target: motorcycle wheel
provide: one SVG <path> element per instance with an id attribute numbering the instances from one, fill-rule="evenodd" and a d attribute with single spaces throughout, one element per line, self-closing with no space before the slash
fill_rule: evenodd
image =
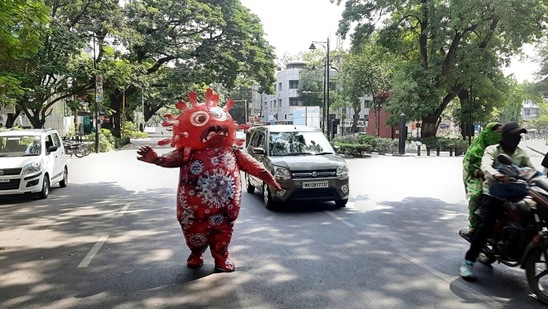
<path id="1" fill-rule="evenodd" d="M 534 248 L 528 255 L 525 261 L 524 266 L 529 287 L 531 288 L 533 292 L 536 296 L 538 300 L 548 305 L 548 269 L 546 266 L 546 257 L 545 252 L 540 248 Z"/>
<path id="2" fill-rule="evenodd" d="M 78 149 L 78 151 L 77 149 L 74 153 L 76 157 L 81 158 L 85 156 L 83 152 L 82 151 Z"/>
<path id="3" fill-rule="evenodd" d="M 88 146 L 86 146 L 83 151 L 84 156 L 86 156 L 90 154 L 91 152 L 91 148 Z"/>

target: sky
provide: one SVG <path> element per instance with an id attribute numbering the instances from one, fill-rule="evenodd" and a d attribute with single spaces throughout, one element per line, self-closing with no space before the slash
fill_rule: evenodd
<path id="1" fill-rule="evenodd" d="M 334 50 L 338 46 L 349 47 L 349 38 L 342 42 L 337 42 L 336 32 L 344 7 L 331 4 L 329 0 L 240 0 L 243 5 L 260 18 L 266 38 L 275 49 L 277 57 L 281 58 L 286 54 L 293 56 L 301 52 L 306 52 L 313 41 L 326 42 L 329 36 L 330 42 L 330 50 Z M 509 68 L 504 68 L 503 72 L 507 75 L 512 73 L 520 83 L 526 80 L 534 81 L 533 73 L 539 68 L 531 59 L 535 56 L 532 48 L 525 48 L 527 58 L 515 57 Z"/>

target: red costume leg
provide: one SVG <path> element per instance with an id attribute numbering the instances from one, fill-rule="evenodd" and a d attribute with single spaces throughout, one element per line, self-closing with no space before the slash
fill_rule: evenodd
<path id="1" fill-rule="evenodd" d="M 197 268 L 203 266 L 203 254 L 208 246 L 208 234 L 210 233 L 210 229 L 206 223 L 200 222 L 195 222 L 188 224 L 181 224 L 182 229 L 185 237 L 186 243 L 191 252 L 187 260 L 187 266 L 190 268 Z"/>
<path id="2" fill-rule="evenodd" d="M 210 247 L 211 253 L 215 261 L 215 269 L 219 271 L 226 272 L 231 272 L 235 270 L 235 266 L 233 262 L 229 257 L 228 248 L 232 237 L 233 231 L 233 221 L 227 221 L 227 222 L 215 228 L 211 233 L 209 238 L 210 240 Z"/>

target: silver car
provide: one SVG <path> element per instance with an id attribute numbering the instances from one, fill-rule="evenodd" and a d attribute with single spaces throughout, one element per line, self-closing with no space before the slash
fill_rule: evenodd
<path id="1" fill-rule="evenodd" d="M 346 206 L 349 195 L 349 175 L 346 161 L 338 154 L 319 128 L 299 125 L 270 125 L 266 126 L 254 127 L 247 131 L 246 149 L 249 154 L 260 162 L 268 170 L 272 173 L 284 190 L 277 191 L 259 179 L 248 174 L 245 175 L 248 193 L 254 193 L 256 187 L 263 194 L 265 206 L 270 209 L 289 201 L 334 201 L 339 208 Z"/>

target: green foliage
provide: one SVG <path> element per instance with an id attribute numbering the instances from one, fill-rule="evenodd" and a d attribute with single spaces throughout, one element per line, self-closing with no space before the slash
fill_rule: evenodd
<path id="1" fill-rule="evenodd" d="M 7 77 L 0 74 L 0 104 L 17 103 L 16 114 L 24 112 L 35 127 L 41 127 L 54 103 L 67 99 L 73 112 L 86 109 L 93 111 L 95 102 L 95 75 L 103 76 L 104 101 L 97 107 L 111 119 L 114 128 L 112 134 L 120 136 L 121 113 L 125 112 L 126 119 L 132 119 L 134 110 L 144 106 L 145 122 L 164 105 L 172 105 L 179 99 L 186 99 L 186 94 L 197 85 L 221 85 L 231 90 L 243 78 L 247 79 L 249 85 L 256 82 L 265 93 L 272 93 L 275 79 L 274 49 L 265 39 L 260 20 L 239 2 L 234 0 L 180 1 L 168 0 L 146 1 L 126 1 L 122 7 L 118 0 L 84 1 L 44 1 L 50 10 L 40 16 L 30 9 L 12 12 L 8 7 L 13 4 L 16 9 L 27 8 L 22 5 L 34 5 L 37 13 L 39 1 L 25 0 L 3 1 L 0 5 L 0 25 L 11 27 L 3 18 L 13 16 L 38 27 L 49 17 L 48 31 L 36 32 L 32 53 L 27 54 L 23 45 L 17 45 L 14 36 L 0 36 L 0 71 L 11 72 Z M 17 53 L 29 56 L 18 62 L 2 56 L 10 54 L 1 48 L 15 45 Z"/>
<path id="2" fill-rule="evenodd" d="M 460 138 L 436 137 L 424 137 L 422 138 L 412 139 L 413 141 L 417 141 L 421 142 L 421 144 L 430 149 L 438 149 L 441 151 L 447 151 L 451 150 L 458 149 L 464 150 L 468 148 L 468 140 L 458 139 Z"/>
<path id="3" fill-rule="evenodd" d="M 397 153 L 398 149 L 398 139 L 381 138 L 366 134 L 354 134 L 352 135 L 346 135 L 337 137 L 332 140 L 333 144 L 339 147 L 341 153 L 343 153 L 355 156 L 362 156 L 365 152 L 392 153 Z"/>
<path id="4" fill-rule="evenodd" d="M 146 138 L 148 137 L 148 133 L 139 131 L 137 127 L 134 123 L 130 121 L 126 121 L 124 124 L 124 137 L 130 138 Z"/>
<path id="5" fill-rule="evenodd" d="M 0 105 L 6 106 L 12 105 L 16 102 L 15 98 L 23 94 L 25 89 L 21 82 L 22 77 L 16 71 L 25 65 L 27 59 L 34 56 L 42 46 L 40 38 L 47 30 L 46 24 L 49 22 L 48 13 L 48 9 L 42 1 L 34 0 L 13 0 L 9 1 L 0 1 Z"/>
<path id="6" fill-rule="evenodd" d="M 363 157 L 366 153 L 370 153 L 372 150 L 372 146 L 367 144 L 350 144 L 341 142 L 337 142 L 335 145 L 339 148 L 339 152 L 342 153 L 353 156 L 354 157 Z"/>
<path id="7" fill-rule="evenodd" d="M 401 1 L 395 0 L 384 1 L 347 1 L 340 26 L 339 31 L 343 36 L 349 33 L 352 27 L 356 26 L 352 35 L 352 47 L 358 47 L 378 35 L 378 42 L 389 51 L 391 55 L 398 55 L 397 66 L 391 81 L 391 96 L 388 102 L 389 110 L 394 116 L 404 112 L 410 120 L 420 120 L 422 124 L 421 135 L 426 136 L 435 136 L 440 117 L 450 102 L 458 98 L 463 90 L 468 93 L 474 103 L 473 111 L 482 113 L 481 118 L 486 117 L 497 107 L 502 107 L 504 103 L 502 99 L 507 95 L 508 83 L 500 69 L 521 46 L 543 36 L 543 28 L 537 25 L 548 22 L 548 8 L 543 1 L 529 0 L 513 0 L 501 1 L 489 0 L 467 1 L 449 1 L 429 0 L 417 2 L 413 5 L 401 5 Z M 378 20 L 371 16 L 384 16 L 385 22 L 379 27 Z"/>
<path id="8" fill-rule="evenodd" d="M 394 154 L 398 153 L 399 139 L 381 138 L 366 134 L 355 134 L 351 135 L 340 136 L 333 139 L 333 144 L 340 148 L 338 152 L 356 157 L 362 157 L 367 153 L 376 152 L 382 154 Z M 468 147 L 468 141 L 466 140 L 454 138 L 434 137 L 427 137 L 407 140 L 414 142 L 418 141 L 422 144 L 423 150 L 436 151 L 448 151 L 453 152 L 457 155 L 464 153 Z"/>

